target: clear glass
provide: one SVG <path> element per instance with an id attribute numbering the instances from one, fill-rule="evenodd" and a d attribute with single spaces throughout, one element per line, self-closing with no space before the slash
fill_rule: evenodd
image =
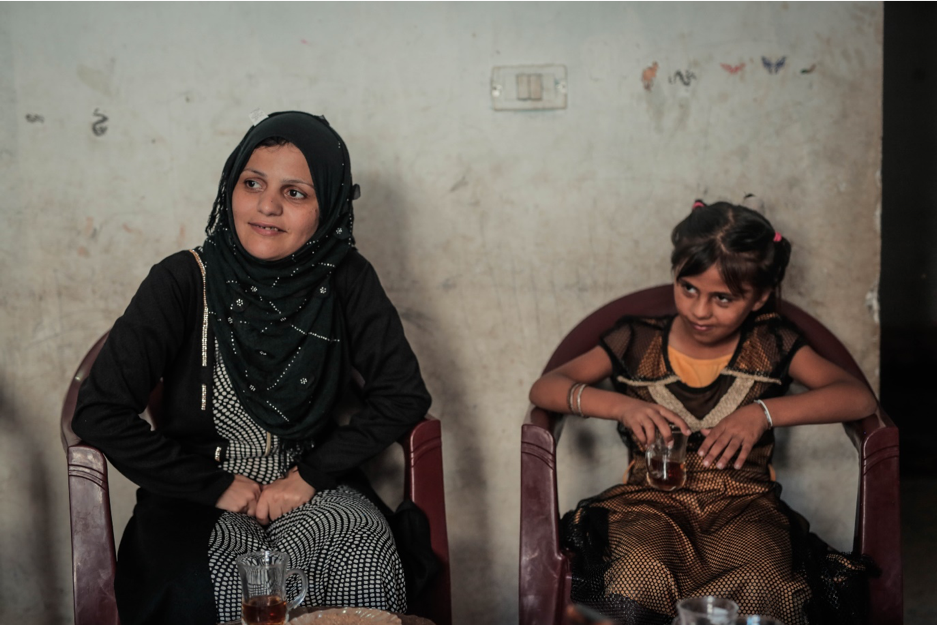
<path id="1" fill-rule="evenodd" d="M 305 573 L 298 569 L 286 569 L 288 558 L 284 553 L 266 550 L 246 554 L 238 557 L 237 562 L 242 588 L 242 625 L 285 625 L 289 612 L 297 607 L 303 600 L 308 589 L 308 581 Z M 299 575 L 301 590 L 291 602 L 286 599 L 286 579 L 291 575 Z"/>
<path id="2" fill-rule="evenodd" d="M 672 444 L 668 447 L 658 430 L 655 439 L 646 449 L 647 481 L 650 486 L 663 491 L 672 491 L 683 487 L 686 481 L 686 454 L 687 436 L 678 430 L 672 430 Z"/>
<path id="3" fill-rule="evenodd" d="M 686 598 L 677 602 L 677 609 L 680 625 L 735 625 L 738 614 L 738 606 L 733 600 L 712 596 Z"/>

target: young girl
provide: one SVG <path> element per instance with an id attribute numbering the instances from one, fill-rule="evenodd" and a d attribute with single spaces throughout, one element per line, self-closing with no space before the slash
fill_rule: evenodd
<path id="1" fill-rule="evenodd" d="M 676 315 L 659 318 L 624 317 L 602 336 L 599 346 L 540 378 L 531 388 L 530 401 L 544 409 L 614 420 L 635 459 L 627 481 L 583 502 L 563 519 L 565 546 L 574 552 L 572 598 L 627 624 L 670 624 L 679 598 L 712 594 L 736 600 L 742 613 L 768 615 L 791 625 L 834 622 L 831 618 L 856 618 L 852 611 L 861 601 L 845 596 L 850 590 L 859 597 L 867 561 L 833 551 L 807 531 L 806 522 L 779 500 L 780 488 L 769 475 L 775 427 L 848 421 L 872 414 L 877 400 L 863 383 L 811 350 L 796 327 L 774 311 L 792 246 L 763 216 L 747 208 L 722 202 L 707 206 L 697 200 L 690 215 L 675 227 L 671 235 Z M 644 450 L 658 432 L 669 444 L 672 428 L 689 435 L 684 487 L 665 493 L 647 485 Z M 799 395 L 784 395 L 793 379 L 810 389 Z M 611 376 L 614 392 L 590 386 Z"/>

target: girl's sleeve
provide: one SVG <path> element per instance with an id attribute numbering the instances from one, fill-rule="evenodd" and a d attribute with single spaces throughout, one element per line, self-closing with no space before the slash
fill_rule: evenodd
<path id="1" fill-rule="evenodd" d="M 776 370 L 772 373 L 776 378 L 789 379 L 789 368 L 795 354 L 803 347 L 809 345 L 801 330 L 791 321 L 785 317 L 778 315 L 772 329 L 775 337 L 775 341 L 780 356 Z"/>
<path id="2" fill-rule="evenodd" d="M 199 305 L 201 284 L 194 289 L 186 284 L 184 264 L 195 260 L 176 255 L 153 267 L 133 298 L 124 314 L 116 321 L 87 378 L 80 388 L 72 428 L 81 439 L 101 450 L 118 470 L 136 484 L 154 493 L 213 505 L 233 480 L 233 476 L 223 470 L 211 459 L 186 450 L 182 443 L 152 429 L 139 415 L 144 412 L 150 393 L 170 366 L 177 362 L 182 350 L 190 307 Z"/>
<path id="3" fill-rule="evenodd" d="M 605 351 L 611 360 L 613 371 L 613 375 L 619 375 L 625 372 L 625 357 L 631 345 L 633 333 L 633 327 L 631 317 L 625 317 L 618 320 L 615 325 L 600 336 L 599 344 Z"/>
<path id="4" fill-rule="evenodd" d="M 364 407 L 352 415 L 347 425 L 339 425 L 300 458 L 298 465 L 302 478 L 318 490 L 333 488 L 341 476 L 354 469 L 395 442 L 426 416 L 431 400 L 421 376 L 417 360 L 406 338 L 399 315 L 383 289 L 374 268 L 354 251 L 344 262 L 352 262 L 348 285 L 335 292 L 345 291 L 342 302 L 350 351 L 351 364 L 364 380 L 363 395 Z"/>

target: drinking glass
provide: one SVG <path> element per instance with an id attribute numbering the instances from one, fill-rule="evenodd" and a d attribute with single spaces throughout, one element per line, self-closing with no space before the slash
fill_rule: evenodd
<path id="1" fill-rule="evenodd" d="M 650 486 L 663 491 L 671 491 L 681 488 L 686 482 L 686 454 L 687 436 L 678 430 L 671 430 L 672 444 L 668 447 L 659 431 L 656 431 L 654 440 L 646 449 L 647 481 Z"/>
<path id="2" fill-rule="evenodd" d="M 748 615 L 739 617 L 734 621 L 733 625 L 786 625 L 781 621 L 771 617 L 759 615 Z"/>
<path id="3" fill-rule="evenodd" d="M 242 590 L 242 625 L 285 625 L 289 611 L 293 610 L 302 602 L 308 589 L 308 581 L 305 573 L 298 569 L 286 569 L 288 559 L 285 553 L 275 551 L 265 550 L 239 556 L 236 561 L 240 575 Z M 286 600 L 286 579 L 291 575 L 299 575 L 301 588 L 297 596 L 291 601 Z"/>
<path id="4" fill-rule="evenodd" d="M 681 625 L 735 625 L 738 614 L 738 606 L 735 602 L 728 599 L 712 596 L 703 596 L 684 599 L 677 602 L 677 610 Z"/>

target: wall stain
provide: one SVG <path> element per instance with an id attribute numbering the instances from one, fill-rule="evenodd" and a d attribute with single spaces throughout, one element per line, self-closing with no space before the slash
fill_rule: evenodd
<path id="1" fill-rule="evenodd" d="M 685 86 L 690 86 L 693 80 L 697 79 L 696 74 L 691 70 L 687 69 L 685 73 L 679 70 L 675 72 L 672 76 L 668 78 L 668 83 L 673 84 L 678 81 Z"/>
<path id="2" fill-rule="evenodd" d="M 111 58 L 108 63 L 106 69 L 102 70 L 92 68 L 85 65 L 79 65 L 77 69 L 77 76 L 87 86 L 105 95 L 112 95 L 112 84 L 116 60 Z"/>
<path id="3" fill-rule="evenodd" d="M 30 123 L 43 123 L 45 118 L 41 115 L 35 114 L 26 114 L 25 119 Z"/>
<path id="4" fill-rule="evenodd" d="M 817 65 L 814 63 L 808 68 L 801 69 L 800 72 L 802 74 L 810 74 L 816 69 Z"/>
<path id="5" fill-rule="evenodd" d="M 452 193 L 468 185 L 467 176 L 468 175 L 464 175 L 449 189 L 449 193 Z"/>
<path id="6" fill-rule="evenodd" d="M 641 79 L 645 90 L 649 91 L 652 89 L 654 81 L 656 77 L 659 65 L 655 60 L 652 65 L 644 69 L 642 73 Z"/>
<path id="7" fill-rule="evenodd" d="M 96 107 L 93 114 L 100 119 L 92 123 L 92 131 L 95 136 L 102 136 L 107 132 L 108 128 L 105 124 L 109 118 L 101 112 Z"/>

